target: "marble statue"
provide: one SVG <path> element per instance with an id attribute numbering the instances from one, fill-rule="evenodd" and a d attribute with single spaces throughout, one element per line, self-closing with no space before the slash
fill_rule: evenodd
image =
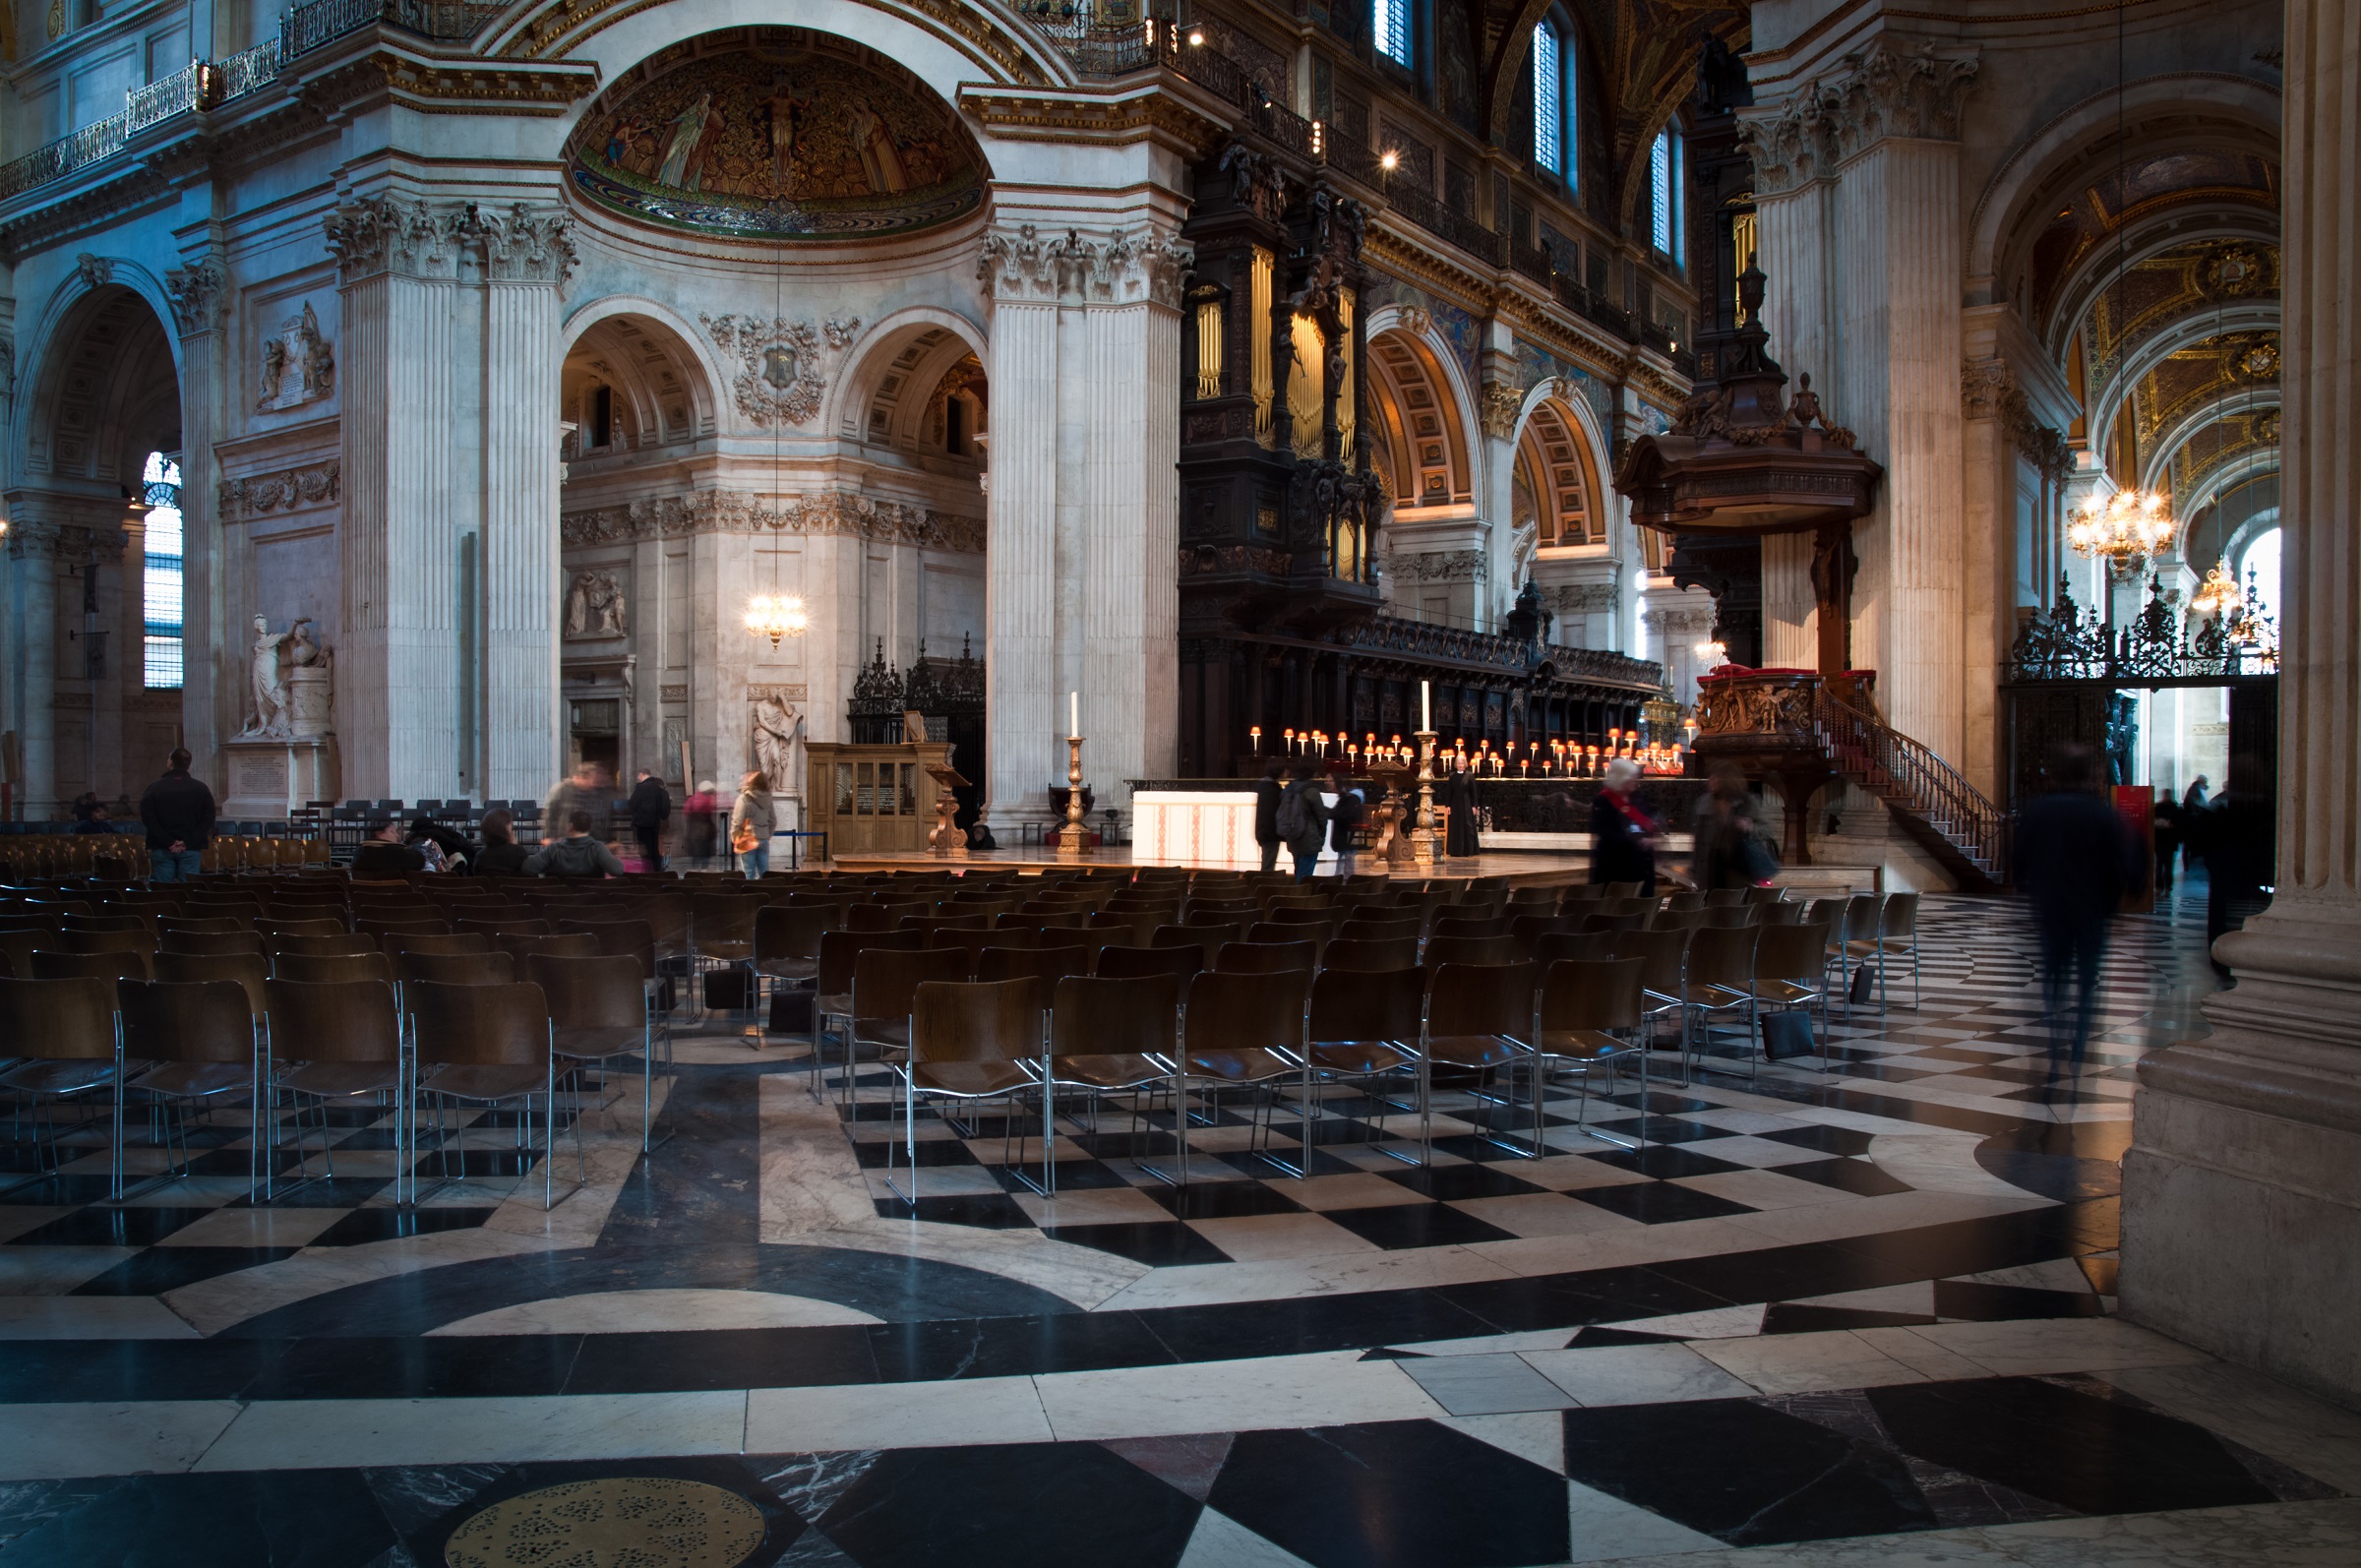
<path id="1" fill-rule="evenodd" d="M 779 695 L 771 695 L 754 704 L 753 735 L 756 764 L 768 778 L 773 795 L 798 799 L 804 796 L 805 770 L 805 719 L 795 706 Z"/>
<path id="2" fill-rule="evenodd" d="M 272 632 L 265 615 L 253 617 L 254 641 L 250 653 L 250 687 L 254 709 L 239 737 L 245 739 L 316 739 L 327 733 L 331 653 L 311 632 L 312 620 L 299 617 L 285 633 Z"/>

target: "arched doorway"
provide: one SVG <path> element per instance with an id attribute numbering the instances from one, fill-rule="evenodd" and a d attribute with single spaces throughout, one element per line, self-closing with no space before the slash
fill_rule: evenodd
<path id="1" fill-rule="evenodd" d="M 181 682 L 167 660 L 151 686 L 147 658 L 146 511 L 151 482 L 159 499 L 181 449 L 177 365 L 164 323 L 141 291 L 113 279 L 112 266 L 97 264 L 78 276 L 34 357 L 21 402 L 22 452 L 8 493 L 6 729 L 15 737 L 7 756 L 12 811 L 29 818 L 58 815 L 85 793 L 119 802 L 164 767 L 165 754 L 181 742 Z M 176 621 L 180 607 L 168 592 L 157 603 L 159 623 Z"/>

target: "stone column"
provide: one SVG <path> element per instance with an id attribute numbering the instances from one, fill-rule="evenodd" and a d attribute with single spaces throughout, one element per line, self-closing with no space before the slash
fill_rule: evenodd
<path id="1" fill-rule="evenodd" d="M 2012 410 L 2024 420 L 2024 398 L 2005 360 L 1995 356 L 1963 361 L 1960 392 L 1963 422 L 1963 510 L 1966 519 L 1962 660 L 1965 701 L 1962 752 L 1952 758 L 1972 783 L 1996 800 L 2002 792 L 1999 774 L 2000 743 L 1997 683 L 2001 677 L 2003 607 L 2014 603 L 2012 573 L 2015 534 L 2016 450 L 2007 427 Z"/>
<path id="2" fill-rule="evenodd" d="M 1056 584 L 1059 407 L 1059 270 L 1052 243 L 1029 224 L 999 226 L 986 236 L 978 271 L 993 299 L 991 332 L 994 419 L 992 482 L 988 499 L 987 622 L 988 721 L 991 735 L 988 802 L 1009 843 L 1021 816 L 1048 817 L 1045 785 L 1064 772 L 1062 712 L 1058 712 Z"/>
<path id="3" fill-rule="evenodd" d="M 372 198 L 342 205 L 326 221 L 329 246 L 339 259 L 344 333 L 339 455 L 343 503 L 339 533 L 344 580 L 337 695 L 344 795 L 362 798 L 441 798 L 457 793 L 456 533 L 452 524 L 454 294 L 460 212 L 394 199 Z"/>
<path id="4" fill-rule="evenodd" d="M 217 252 L 210 251 L 167 272 L 165 280 L 181 341 L 181 509 L 183 527 L 184 673 L 181 705 L 183 744 L 194 755 L 193 773 L 205 779 L 221 779 L 219 741 L 238 727 L 242 671 L 225 650 L 238 644 L 224 599 L 232 568 L 223 538 L 217 465 L 213 457 L 214 420 L 225 407 L 223 321 L 228 291 L 227 266 Z"/>
<path id="5" fill-rule="evenodd" d="M 55 724 L 57 562 L 63 530 L 56 525 L 26 517 L 20 505 L 6 535 L 10 618 L 15 633 L 7 678 L 18 740 L 19 814 L 26 819 L 49 816 L 56 790 Z"/>
<path id="6" fill-rule="evenodd" d="M 1178 692 L 1178 464 L 1180 421 L 1180 291 L 1189 254 L 1167 234 L 1152 230 L 1109 240 L 1091 276 L 1085 313 L 1089 382 L 1098 390 L 1086 436 L 1089 444 L 1081 626 L 1086 772 L 1100 810 L 1128 808 L 1124 779 L 1169 774 L 1176 765 Z"/>
<path id="7" fill-rule="evenodd" d="M 488 759 L 482 793 L 495 800 L 539 797 L 560 774 L 562 759 L 558 605 L 563 588 L 559 555 L 559 290 L 575 262 L 570 219 L 560 210 L 516 206 L 507 213 L 481 214 L 477 220 L 486 277 L 484 496 L 484 711 Z"/>
<path id="8" fill-rule="evenodd" d="M 2361 371 L 2361 327 L 2348 307 L 2357 290 L 2350 191 L 2358 169 L 2353 106 L 2361 101 L 2361 11 L 2340 0 L 2287 0 L 2285 32 L 2283 487 L 2286 533 L 2278 732 L 2276 894 L 2270 910 L 2215 946 L 2237 975 L 2237 988 L 2206 998 L 2213 1033 L 2144 1060 L 2124 1175 L 2122 1302 L 2127 1317 L 2350 1403 L 2361 1396 L 2361 1336 L 2354 1333 L 2354 1300 L 2361 1292 L 2361 750 L 2353 724 L 2361 668 L 2361 596 L 2354 592 L 2361 473 L 2349 424 L 2351 390 Z"/>

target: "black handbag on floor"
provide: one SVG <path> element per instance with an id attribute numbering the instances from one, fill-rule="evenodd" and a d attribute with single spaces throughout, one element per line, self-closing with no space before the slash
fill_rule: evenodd
<path id="1" fill-rule="evenodd" d="M 1854 1005 L 1868 1005 L 1873 1003 L 1876 985 L 1875 960 L 1871 959 L 1862 962 L 1854 971 L 1848 989 L 1848 1001 Z"/>
<path id="2" fill-rule="evenodd" d="M 775 1034 L 808 1034 L 813 1030 L 816 994 L 813 990 L 798 988 L 781 988 L 771 991 L 768 1032 Z"/>
<path id="3" fill-rule="evenodd" d="M 704 976 L 704 1003 L 706 1008 L 716 1010 L 737 1010 L 753 1005 L 752 976 L 749 971 L 737 968 L 726 968 L 706 972 Z"/>
<path id="4" fill-rule="evenodd" d="M 1760 1019 L 1765 1055 L 1771 1059 L 1778 1060 L 1813 1055 L 1817 1049 L 1810 1013 L 1798 1009 L 1766 1012 Z"/>

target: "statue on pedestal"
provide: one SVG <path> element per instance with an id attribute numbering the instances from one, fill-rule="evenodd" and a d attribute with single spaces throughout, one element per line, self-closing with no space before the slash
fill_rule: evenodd
<path id="1" fill-rule="evenodd" d="M 756 702 L 753 713 L 753 738 L 757 765 L 767 777 L 774 795 L 798 799 L 804 796 L 805 770 L 805 721 L 803 715 L 784 697 L 774 694 Z"/>
<path id="2" fill-rule="evenodd" d="M 250 655 L 250 683 L 254 709 L 239 737 L 243 739 L 315 739 L 327 732 L 329 651 L 310 633 L 311 619 L 299 617 L 285 633 L 272 632 L 266 615 L 253 617 L 255 638 Z"/>

